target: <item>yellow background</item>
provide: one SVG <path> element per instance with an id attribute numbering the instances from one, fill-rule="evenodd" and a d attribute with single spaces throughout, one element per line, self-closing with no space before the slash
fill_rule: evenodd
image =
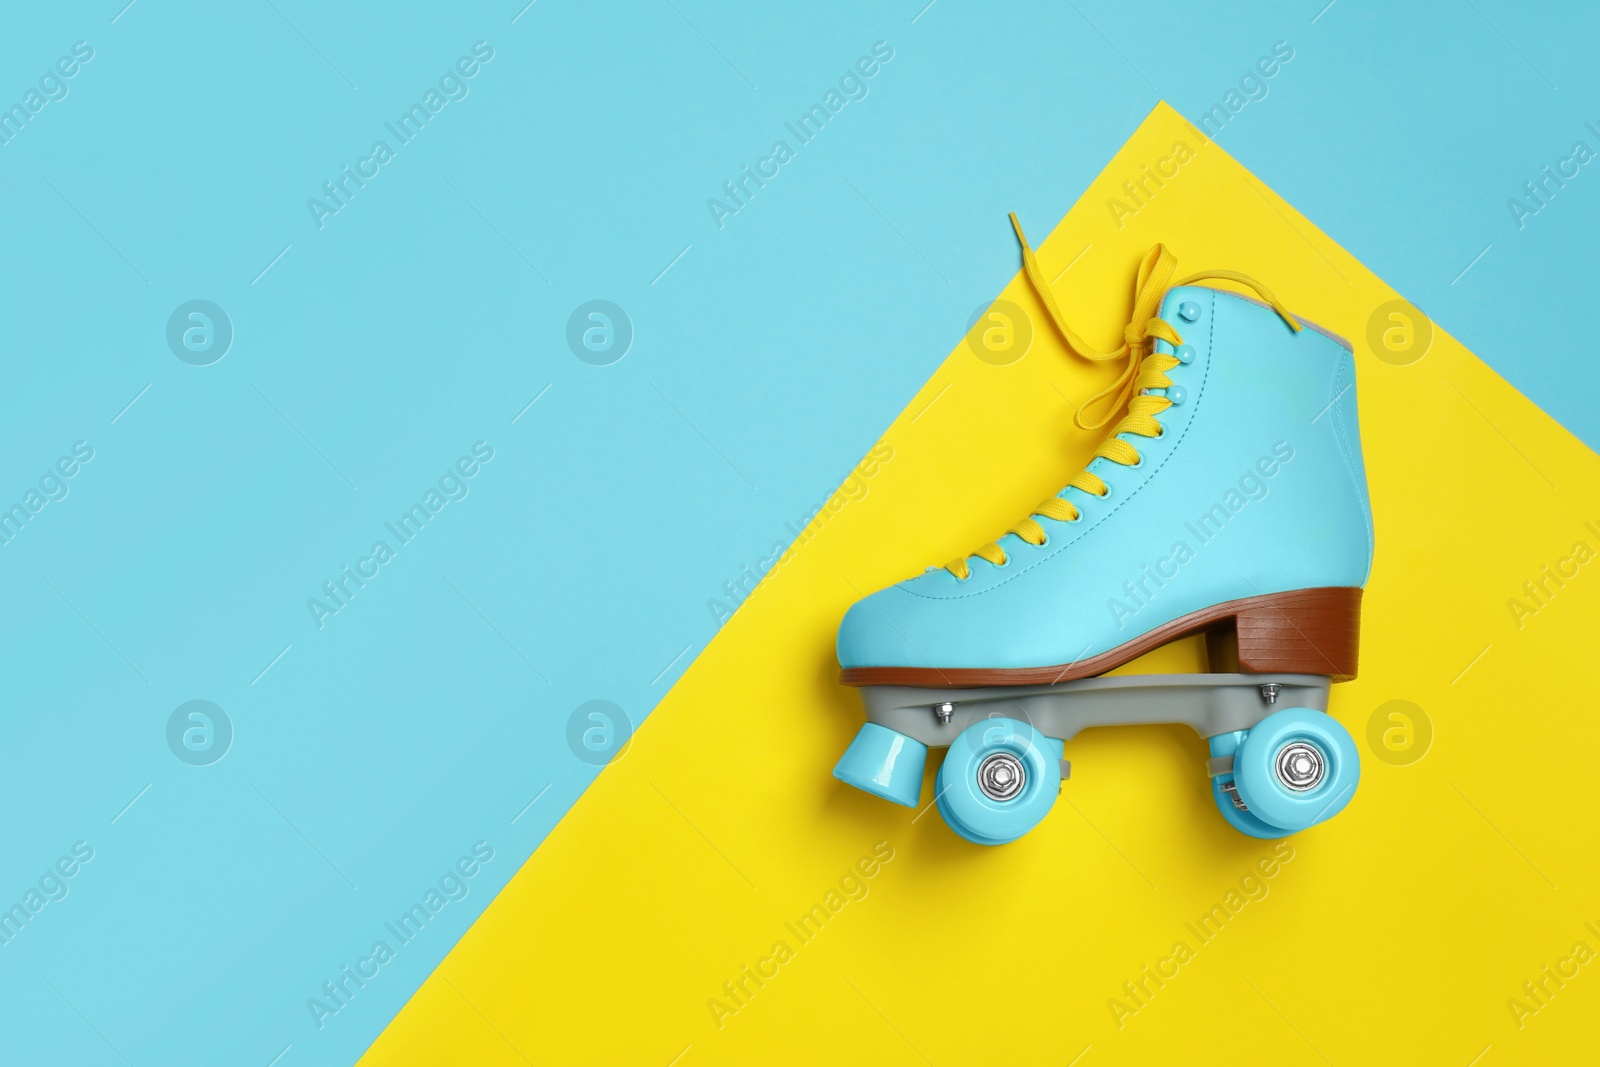
<path id="1" fill-rule="evenodd" d="M 882 437 L 894 455 L 774 570 L 369 1051 L 366 1067 L 449 1063 L 816 1064 L 1483 1063 L 1595 1062 L 1600 962 L 1589 962 L 1519 1028 L 1507 1005 L 1582 940 L 1600 950 L 1600 866 L 1595 856 L 1600 730 L 1586 676 L 1600 632 L 1600 561 L 1589 563 L 1519 628 L 1507 602 L 1581 540 L 1600 550 L 1600 459 L 1437 328 L 1427 355 L 1408 366 L 1380 362 L 1367 343 L 1368 318 L 1395 293 L 1165 105 L 1156 109 L 1039 249 L 1069 319 L 1092 341 L 1113 345 L 1126 318 L 1136 262 L 1158 240 L 1178 255 L 1180 272 L 1235 268 L 1265 281 L 1292 309 L 1353 340 L 1378 549 L 1365 603 L 1360 679 L 1334 688 L 1331 710 L 1355 735 L 1364 763 L 1361 787 L 1343 815 L 1290 839 L 1292 855 L 1208 944 L 1186 927 L 1225 899 L 1274 847 L 1231 831 L 1210 800 L 1205 743 L 1184 727 L 1100 728 L 1067 745 L 1074 772 L 1051 816 L 1017 844 L 987 849 L 958 839 L 931 809 L 920 815 L 838 784 L 829 772 L 863 719 L 857 693 L 836 684 L 833 639 L 843 611 L 859 597 L 988 541 L 1081 466 L 1099 439 L 1072 426 L 1073 409 L 1112 376 L 1066 354 L 1020 275 L 1001 294 L 1033 317 L 1032 348 L 1016 363 L 995 367 L 961 343 Z M 1409 766 L 1376 759 L 1366 733 L 1370 716 L 1389 700 L 1414 701 L 1433 725 L 1432 748 Z M 786 930 L 881 841 L 895 854 L 808 944 Z M 1181 141 L 1198 154 L 1118 229 L 1106 201 Z M 707 1004 L 782 939 L 796 954 L 720 1029 Z M 1141 1007 L 1123 991 L 1182 940 L 1194 956 Z M 1193 640 L 1151 654 L 1131 669 L 1201 669 Z M 1109 1000 L 1140 1009 L 1116 1021 Z"/>

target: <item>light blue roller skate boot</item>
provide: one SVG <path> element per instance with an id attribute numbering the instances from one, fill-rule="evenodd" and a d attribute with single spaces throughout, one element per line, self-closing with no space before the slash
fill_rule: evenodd
<path id="1" fill-rule="evenodd" d="M 1091 463 L 995 543 L 857 602 L 842 621 L 837 646 L 843 683 L 861 687 L 868 720 L 835 769 L 837 778 L 888 800 L 916 806 L 928 747 L 949 747 L 934 787 L 940 812 L 958 835 L 986 845 L 1016 840 L 1047 815 L 1068 771 L 1063 745 L 1086 726 L 1185 722 L 1210 741 L 1212 794 L 1224 818 L 1244 834 L 1275 839 L 1328 819 L 1350 802 L 1359 777 L 1359 757 L 1348 732 L 1326 713 L 1330 683 L 1356 676 L 1360 599 L 1373 557 L 1373 532 L 1358 425 L 1352 349 L 1346 341 L 1290 313 L 1263 285 L 1233 272 L 1213 271 L 1172 282 L 1176 259 L 1158 244 L 1140 265 L 1127 344 L 1113 352 L 1096 352 L 1068 328 L 1014 216 L 1028 277 L 1072 353 L 1091 360 L 1126 360 L 1102 424 L 1122 415 Z M 1159 645 L 1199 632 L 1207 633 L 1211 674 L 1100 677 Z M 1222 282 L 1255 293 L 1246 297 L 1202 283 Z"/>

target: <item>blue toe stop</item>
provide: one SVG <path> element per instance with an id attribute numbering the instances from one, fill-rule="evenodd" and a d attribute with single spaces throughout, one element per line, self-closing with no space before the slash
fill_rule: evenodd
<path id="1" fill-rule="evenodd" d="M 916 807 L 920 796 L 927 746 L 916 740 L 880 725 L 871 722 L 864 724 L 832 772 L 839 780 L 871 794 L 908 807 Z"/>

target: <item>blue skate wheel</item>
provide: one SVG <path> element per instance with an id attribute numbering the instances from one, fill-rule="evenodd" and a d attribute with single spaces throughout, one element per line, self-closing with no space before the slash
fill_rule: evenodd
<path id="1" fill-rule="evenodd" d="M 937 805 L 947 824 L 960 836 L 977 844 L 998 845 L 1018 839 L 1038 824 L 1052 808 L 1061 786 L 1060 763 L 1062 743 L 1044 736 L 1027 723 L 1001 718 L 977 722 L 962 732 L 950 746 L 936 779 Z"/>
<path id="2" fill-rule="evenodd" d="M 1252 815 L 1269 824 L 1293 833 L 1313 826 L 1340 812 L 1352 798 L 1360 775 L 1359 754 L 1346 728 L 1324 713 L 1301 707 L 1275 711 L 1249 731 L 1240 745 L 1234 763 L 1234 781 L 1239 794 Z"/>
<path id="3" fill-rule="evenodd" d="M 835 778 L 866 792 L 904 806 L 915 807 L 920 796 L 927 746 L 907 736 L 869 721 L 860 730 L 834 769 Z"/>
<path id="4" fill-rule="evenodd" d="M 1235 830 L 1254 838 L 1271 840 L 1288 836 L 1291 831 L 1268 823 L 1255 814 L 1245 809 L 1238 797 L 1234 774 L 1229 772 L 1211 778 L 1214 800 L 1220 813 Z M 1233 757 L 1237 760 L 1239 747 L 1246 735 L 1246 731 L 1236 731 L 1214 736 L 1208 740 L 1212 758 Z"/>

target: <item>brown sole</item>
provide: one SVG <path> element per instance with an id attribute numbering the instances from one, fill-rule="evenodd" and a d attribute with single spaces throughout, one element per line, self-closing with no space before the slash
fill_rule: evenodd
<path id="1" fill-rule="evenodd" d="M 1348 681 L 1357 675 L 1361 588 L 1325 587 L 1249 597 L 1219 604 L 1185 615 L 1120 646 L 1090 658 L 1058 666 L 995 669 L 974 668 L 860 667 L 841 669 L 840 682 L 853 686 L 889 685 L 928 688 L 952 688 L 1051 684 L 1103 674 L 1173 640 L 1203 632 L 1216 639 L 1212 651 L 1225 647 L 1230 661 L 1237 641 L 1237 667 L 1212 664 L 1212 670 L 1235 670 L 1245 673 L 1292 673 L 1330 676 L 1335 681 Z"/>

